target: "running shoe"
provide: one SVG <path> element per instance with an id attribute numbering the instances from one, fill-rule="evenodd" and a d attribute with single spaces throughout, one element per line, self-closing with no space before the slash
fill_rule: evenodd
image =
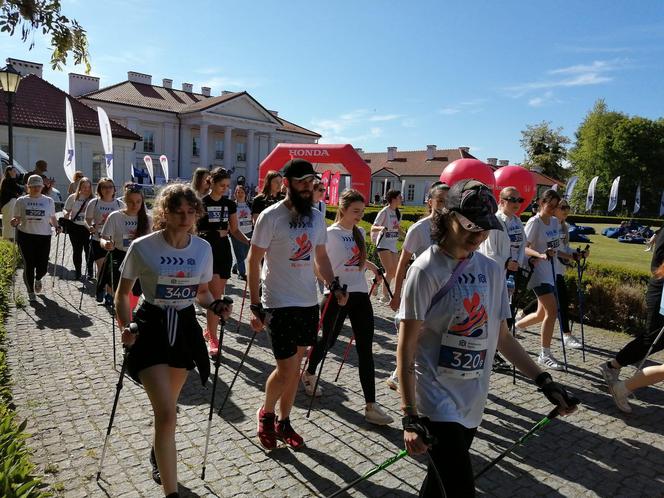
<path id="1" fill-rule="evenodd" d="M 538 358 L 537 363 L 547 368 L 548 368 L 560 371 L 564 371 L 564 365 L 560 363 L 554 358 L 552 354 L 545 354 L 541 353 Z"/>
<path id="2" fill-rule="evenodd" d="M 496 372 L 505 372 L 511 370 L 511 365 L 500 355 L 496 352 L 493 363 L 492 370 Z"/>
<path id="3" fill-rule="evenodd" d="M 631 413 L 632 409 L 629 403 L 628 398 L 630 392 L 625 386 L 624 382 L 617 382 L 609 385 L 609 391 L 612 396 L 615 403 L 619 410 L 625 413 Z"/>
<path id="4" fill-rule="evenodd" d="M 154 448 L 151 448 L 150 457 L 150 463 L 152 467 L 152 477 L 155 482 L 160 485 L 161 485 L 161 481 L 160 474 L 156 460 L 155 451 L 154 453 Z"/>
<path id="5" fill-rule="evenodd" d="M 276 430 L 276 437 L 282 441 L 287 445 L 293 449 L 297 450 L 304 446 L 304 441 L 302 437 L 294 431 L 291 425 L 289 417 L 284 419 L 277 421 Z"/>
<path id="6" fill-rule="evenodd" d="M 606 383 L 609 390 L 611 386 L 619 381 L 619 377 L 620 369 L 612 368 L 606 362 L 602 362 L 598 367 Z"/>
<path id="7" fill-rule="evenodd" d="M 564 334 L 564 340 L 565 346 L 574 349 L 582 349 L 582 345 L 580 341 L 573 335 L 571 333 L 569 334 Z"/>
<path id="8" fill-rule="evenodd" d="M 396 370 L 386 379 L 386 383 L 390 389 L 397 391 L 399 390 L 399 384 L 397 375 Z"/>
<path id="9" fill-rule="evenodd" d="M 305 370 L 302 376 L 302 382 L 305 391 L 308 396 L 312 396 L 314 392 L 314 388 L 316 381 L 316 374 L 311 374 Z M 322 389 L 320 385 L 316 386 L 315 397 L 320 397 L 322 394 Z"/>
<path id="10" fill-rule="evenodd" d="M 206 329 L 204 333 L 204 338 L 209 344 L 209 355 L 215 358 L 219 351 L 219 342 L 217 337 L 209 333 L 210 332 Z"/>
<path id="11" fill-rule="evenodd" d="M 240 280 L 245 281 L 246 283 L 247 279 L 247 278 L 246 274 L 240 274 L 239 276 Z"/>
<path id="12" fill-rule="evenodd" d="M 276 415 L 273 413 L 266 413 L 262 406 L 257 412 L 257 435 L 262 446 L 266 449 L 270 450 L 276 448 L 277 442 L 277 436 L 275 430 L 275 423 Z"/>
<path id="13" fill-rule="evenodd" d="M 28 298 L 29 302 L 35 302 L 36 300 L 36 296 L 34 292 L 29 292 L 28 294 Z"/>
<path id="14" fill-rule="evenodd" d="M 385 413 L 377 404 L 373 403 L 372 405 L 367 405 L 365 408 L 365 420 L 370 423 L 376 425 L 382 426 L 391 424 L 393 422 L 393 418 Z"/>
<path id="15" fill-rule="evenodd" d="M 34 292 L 38 294 L 41 294 L 42 292 L 42 283 L 41 279 L 36 279 L 34 283 Z"/>
<path id="16" fill-rule="evenodd" d="M 113 304 L 113 298 L 111 294 L 107 293 L 104 296 L 104 306 L 111 307 Z"/>
<path id="17" fill-rule="evenodd" d="M 105 291 L 102 289 L 96 292 L 96 300 L 98 303 L 102 303 L 104 300 Z"/>

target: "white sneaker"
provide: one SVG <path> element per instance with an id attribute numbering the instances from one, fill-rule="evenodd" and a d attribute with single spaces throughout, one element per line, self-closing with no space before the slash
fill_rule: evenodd
<path id="1" fill-rule="evenodd" d="M 387 380 L 386 378 L 386 383 L 390 389 L 397 391 L 399 390 L 399 384 L 397 375 L 395 370 Z"/>
<path id="2" fill-rule="evenodd" d="M 517 323 L 519 321 L 525 316 L 523 310 L 518 310 L 514 318 Z"/>
<path id="3" fill-rule="evenodd" d="M 582 349 L 582 345 L 580 341 L 573 335 L 571 333 L 569 334 L 564 334 L 564 340 L 565 346 L 574 349 Z"/>
<path id="4" fill-rule="evenodd" d="M 628 398 L 630 393 L 625 386 L 624 382 L 617 382 L 609 385 L 609 391 L 613 397 L 615 403 L 619 410 L 625 413 L 631 413 L 632 409 L 629 403 Z"/>
<path id="5" fill-rule="evenodd" d="M 609 389 L 615 383 L 619 382 L 619 377 L 620 369 L 610 368 L 606 362 L 602 362 L 598 367 Z"/>
<path id="6" fill-rule="evenodd" d="M 541 353 L 538 358 L 537 363 L 548 368 L 560 371 L 564 371 L 564 366 L 555 359 L 552 354 L 547 354 Z"/>
<path id="7" fill-rule="evenodd" d="M 388 425 L 393 422 L 393 418 L 385 413 L 378 405 L 374 403 L 370 407 L 368 404 L 365 408 L 365 420 L 370 423 L 383 426 Z"/>
<path id="8" fill-rule="evenodd" d="M 40 294 L 42 291 L 42 281 L 40 280 L 35 280 L 34 285 L 34 292 Z"/>
<path id="9" fill-rule="evenodd" d="M 305 391 L 307 395 L 312 396 L 313 394 L 317 375 L 309 373 L 305 370 L 302 376 L 302 382 Z M 315 397 L 320 397 L 322 394 L 322 389 L 319 384 L 316 388 Z"/>

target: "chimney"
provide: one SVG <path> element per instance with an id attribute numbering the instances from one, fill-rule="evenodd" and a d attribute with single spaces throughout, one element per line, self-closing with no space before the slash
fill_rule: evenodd
<path id="1" fill-rule="evenodd" d="M 434 159 L 437 146 L 435 145 L 427 145 L 427 159 L 425 160 L 430 161 L 432 161 Z"/>
<path id="2" fill-rule="evenodd" d="M 389 161 L 393 161 L 396 159 L 397 147 L 395 146 L 390 146 L 392 147 L 387 147 L 387 160 Z"/>
<path id="3" fill-rule="evenodd" d="M 222 96 L 234 93 L 234 92 L 226 90 L 222 90 L 221 94 Z"/>
<path id="4" fill-rule="evenodd" d="M 22 76 L 26 76 L 30 74 L 38 76 L 39 78 L 43 78 L 43 64 L 11 58 L 7 58 L 6 61 L 7 63 L 12 65 L 16 71 L 18 71 Z"/>
<path id="5" fill-rule="evenodd" d="M 273 110 L 269 110 L 269 111 L 273 116 L 278 117 L 279 113 L 278 111 Z"/>
<path id="6" fill-rule="evenodd" d="M 503 167 L 509 165 L 509 160 L 499 160 L 498 162 L 498 166 L 501 167 Z"/>
<path id="7" fill-rule="evenodd" d="M 206 97 L 210 97 L 211 95 L 211 88 L 209 87 L 202 86 L 201 89 L 201 93 Z"/>
<path id="8" fill-rule="evenodd" d="M 182 91 L 189 93 L 193 93 L 193 84 L 189 83 L 182 83 Z"/>
<path id="9" fill-rule="evenodd" d="M 127 75 L 128 81 L 148 85 L 152 85 L 152 76 L 146 74 L 133 71 L 128 71 Z"/>
<path id="10" fill-rule="evenodd" d="M 171 79 L 164 78 L 162 81 L 162 85 L 163 87 L 168 89 L 172 89 L 173 80 Z"/>
<path id="11" fill-rule="evenodd" d="M 354 148 L 355 150 L 358 154 L 362 154 L 364 153 L 363 148 L 359 147 Z"/>
<path id="12" fill-rule="evenodd" d="M 99 90 L 100 79 L 97 77 L 73 73 L 69 73 L 69 94 L 73 97 L 77 97 Z"/>
<path id="13" fill-rule="evenodd" d="M 496 158 L 487 158 L 487 164 L 494 166 L 497 166 L 498 159 Z"/>

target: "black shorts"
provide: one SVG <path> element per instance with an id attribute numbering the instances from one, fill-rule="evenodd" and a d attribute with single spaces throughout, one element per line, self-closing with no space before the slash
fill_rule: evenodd
<path id="1" fill-rule="evenodd" d="M 201 328 L 196 318 L 195 310 L 193 305 L 176 312 L 177 316 L 177 326 L 172 346 L 168 326 L 168 320 L 166 311 L 145 301 L 134 314 L 134 322 L 138 325 L 139 331 L 135 342 L 129 351 L 127 369 L 131 378 L 140 383 L 139 372 L 144 369 L 159 364 L 165 364 L 174 368 L 183 368 L 191 371 L 196 365 L 204 385 L 209 376 L 210 368 L 206 345 Z"/>
<path id="2" fill-rule="evenodd" d="M 265 309 L 267 329 L 271 338 L 273 353 L 277 361 L 289 358 L 296 354 L 298 347 L 312 346 L 315 342 L 319 319 L 319 305 L 308 307 L 289 307 Z"/>
<path id="3" fill-rule="evenodd" d="M 101 246 L 99 241 L 91 239 L 90 241 L 92 252 L 92 256 L 95 261 L 99 259 L 105 258 L 108 252 L 104 249 Z"/>
<path id="4" fill-rule="evenodd" d="M 551 294 L 554 292 L 554 286 L 550 284 L 546 283 L 542 284 L 540 284 L 540 285 L 533 288 L 533 292 L 539 297 L 544 295 Z"/>
<path id="5" fill-rule="evenodd" d="M 386 251 L 390 252 L 394 254 L 396 254 L 398 253 L 390 250 L 392 249 L 384 248 L 376 248 L 376 252 L 381 252 Z"/>
<path id="6" fill-rule="evenodd" d="M 201 236 L 211 244 L 213 259 L 213 274 L 218 275 L 222 279 L 229 279 L 231 276 L 231 271 L 233 260 L 230 240 L 228 236 L 222 238 L 215 233 L 211 233 L 208 235 Z"/>

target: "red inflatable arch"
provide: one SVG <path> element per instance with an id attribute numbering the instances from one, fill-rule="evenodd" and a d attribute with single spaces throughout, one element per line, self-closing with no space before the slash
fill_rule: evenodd
<path id="1" fill-rule="evenodd" d="M 262 188 L 263 179 L 269 170 L 281 170 L 287 161 L 296 158 L 301 158 L 313 163 L 339 163 L 344 166 L 351 178 L 351 188 L 361 191 L 367 202 L 370 202 L 371 170 L 367 164 L 350 144 L 289 144 L 283 143 L 277 145 L 261 164 L 259 168 L 259 188 Z"/>

